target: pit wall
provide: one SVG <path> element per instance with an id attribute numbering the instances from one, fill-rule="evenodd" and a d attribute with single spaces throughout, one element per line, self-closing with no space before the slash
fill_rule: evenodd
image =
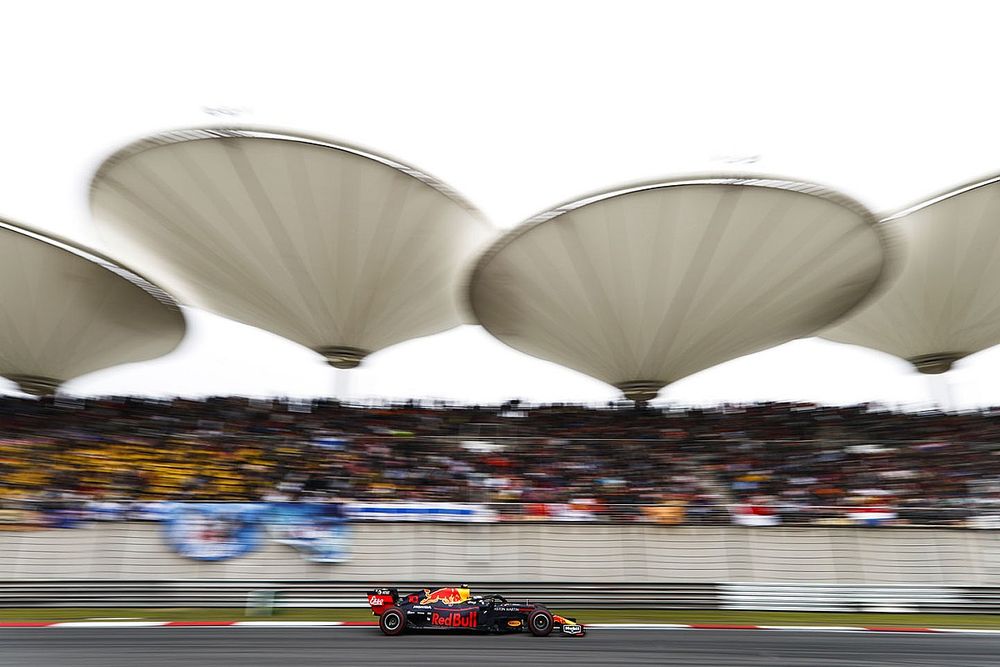
<path id="1" fill-rule="evenodd" d="M 158 524 L 137 522 L 94 524 L 84 528 L 0 533 L 0 580 L 38 581 L 64 579 L 105 580 L 272 580 L 299 579 L 349 581 L 405 580 L 527 582 L 761 582 L 905 584 L 1000 585 L 1000 532 L 956 529 L 675 527 L 651 525 L 573 524 L 502 524 L 356 523 L 350 527 L 348 562 L 336 564 L 309 563 L 296 549 L 267 539 L 251 555 L 220 562 L 194 561 L 176 554 L 164 541 Z"/>

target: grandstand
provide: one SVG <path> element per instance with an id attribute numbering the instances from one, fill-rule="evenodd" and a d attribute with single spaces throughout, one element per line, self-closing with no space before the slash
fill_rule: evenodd
<path id="1" fill-rule="evenodd" d="M 700 524 L 743 520 L 747 515 L 770 516 L 787 524 L 846 525 L 966 524 L 1000 510 L 1000 422 L 993 413 L 891 413 L 863 406 L 833 407 L 787 404 L 764 404 L 706 410 L 602 409 L 567 406 L 422 407 L 411 404 L 373 408 L 320 400 L 309 407 L 236 398 L 160 401 L 126 398 L 34 401 L 9 397 L 0 401 L 0 498 L 7 509 L 41 510 L 30 519 L 44 523 L 46 511 L 139 506 L 153 502 L 397 501 L 483 503 L 496 507 L 500 519 L 561 518 Z"/>

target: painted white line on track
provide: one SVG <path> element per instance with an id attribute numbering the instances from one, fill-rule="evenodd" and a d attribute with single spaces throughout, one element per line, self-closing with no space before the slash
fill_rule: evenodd
<path id="1" fill-rule="evenodd" d="M 45 627 L 94 628 L 116 628 L 139 627 L 153 627 L 166 625 L 166 621 L 132 621 L 126 622 L 104 621 L 78 621 L 76 622 L 66 622 L 54 623 Z"/>
<path id="2" fill-rule="evenodd" d="M 232 624 L 243 627 L 376 627 L 374 626 L 344 626 L 344 622 L 340 621 L 239 621 Z"/>
<path id="3" fill-rule="evenodd" d="M 691 629 L 691 626 L 687 624 L 667 624 L 645 623 L 596 623 L 592 624 L 583 624 L 587 630 L 594 629 L 619 629 L 623 630 L 634 629 Z"/>
<path id="4" fill-rule="evenodd" d="M 864 627 L 856 626 L 815 626 L 793 625 L 768 625 L 764 626 L 759 626 L 759 629 L 771 630 L 792 631 L 841 631 L 846 632 L 867 631 Z"/>
<path id="5" fill-rule="evenodd" d="M 981 634 L 1000 634 L 1000 630 L 992 629 L 973 629 L 951 628 L 939 628 L 934 631 L 940 633 L 958 633 Z"/>

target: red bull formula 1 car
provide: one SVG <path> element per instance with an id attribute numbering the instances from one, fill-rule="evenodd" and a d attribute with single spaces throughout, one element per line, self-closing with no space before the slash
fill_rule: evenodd
<path id="1" fill-rule="evenodd" d="M 473 596 L 467 586 L 434 589 L 425 589 L 401 597 L 396 588 L 378 588 L 368 593 L 368 601 L 374 614 L 379 617 L 379 627 L 386 636 L 397 636 L 408 630 L 421 629 L 460 629 L 490 633 L 512 633 L 527 630 L 534 636 L 546 636 L 555 631 L 562 635 L 579 637 L 585 634 L 585 628 L 573 619 L 554 614 L 541 605 L 527 602 L 514 603 L 497 594 Z"/>

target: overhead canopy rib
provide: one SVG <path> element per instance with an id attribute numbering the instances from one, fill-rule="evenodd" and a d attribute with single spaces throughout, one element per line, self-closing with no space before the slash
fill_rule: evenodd
<path id="1" fill-rule="evenodd" d="M 143 361 L 167 354 L 179 344 L 185 333 L 185 320 L 178 306 L 168 294 L 137 273 L 96 252 L 8 221 L 0 220 L 0 374 L 18 383 L 22 390 L 37 395 L 52 393 L 67 380 L 101 369 L 125 363 Z"/>
<path id="2" fill-rule="evenodd" d="M 492 235 L 491 228 L 474 208 L 441 183 L 414 168 L 373 153 L 312 137 L 257 130 L 218 128 L 176 131 L 145 139 L 114 154 L 101 167 L 91 183 L 92 214 L 109 248 L 133 259 L 187 303 L 275 333 L 319 352 L 337 367 L 353 367 L 371 352 L 408 339 L 444 331 L 467 320 L 462 310 L 463 277 L 470 261 Z"/>
<path id="3" fill-rule="evenodd" d="M 711 177 L 642 184 L 602 193 L 539 214 L 495 243 L 475 267 L 469 298 L 477 318 L 492 334 L 515 349 L 580 371 L 621 388 L 631 398 L 648 401 L 662 386 L 719 363 L 813 333 L 855 308 L 883 278 L 888 245 L 873 215 L 857 202 L 819 186 L 769 178 Z"/>
<path id="4" fill-rule="evenodd" d="M 910 361 L 919 372 L 934 374 L 947 372 L 955 362 L 971 354 L 1000 343 L 1000 217 L 1000 180 L 1000 176 L 965 185 L 894 214 L 886 220 L 906 242 L 907 250 L 899 275 L 887 289 L 869 304 L 835 326 L 823 331 L 822 336 L 831 340 L 873 348 Z"/>

